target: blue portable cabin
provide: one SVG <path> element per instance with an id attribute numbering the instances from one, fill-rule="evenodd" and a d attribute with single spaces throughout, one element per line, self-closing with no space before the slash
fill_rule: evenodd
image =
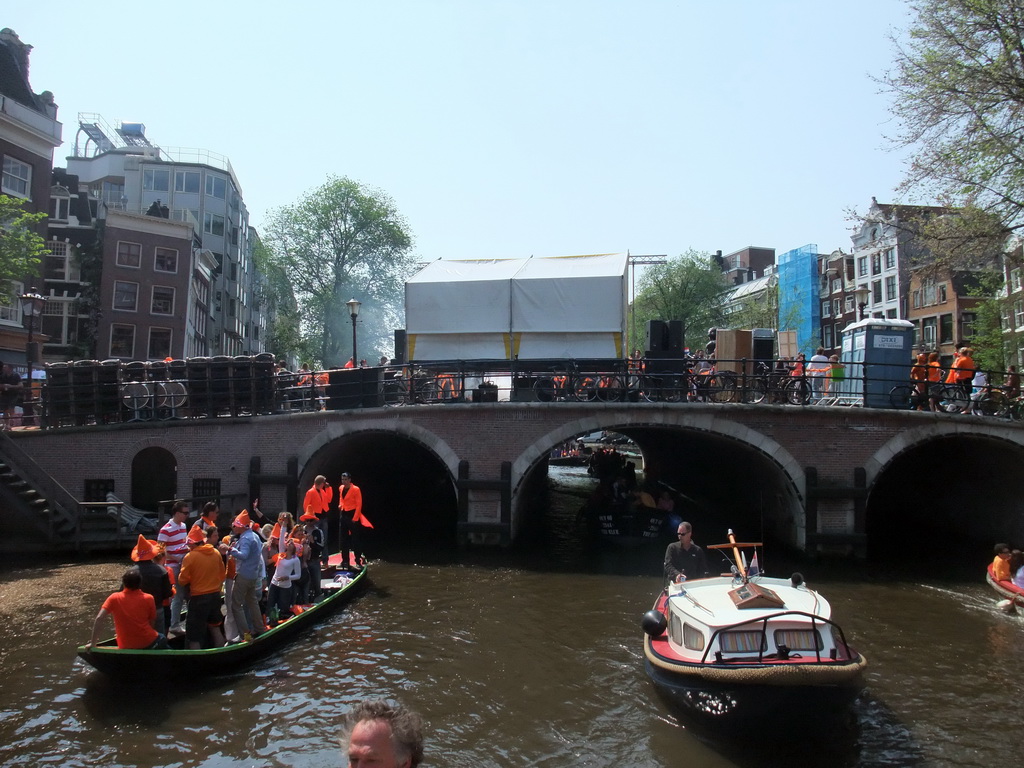
<path id="1" fill-rule="evenodd" d="M 910 370 L 913 364 L 914 324 L 905 320 L 878 318 L 867 318 L 850 324 L 843 330 L 841 361 L 845 368 L 845 376 L 839 388 L 843 398 L 857 400 L 866 407 L 885 408 L 893 407 L 889 394 L 893 386 L 910 383 Z"/>

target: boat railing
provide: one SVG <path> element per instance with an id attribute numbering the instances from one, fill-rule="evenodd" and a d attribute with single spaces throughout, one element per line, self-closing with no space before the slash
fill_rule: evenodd
<path id="1" fill-rule="evenodd" d="M 815 663 L 833 662 L 837 660 L 836 656 L 839 644 L 843 647 L 847 658 L 852 658 L 853 654 L 846 640 L 842 629 L 839 624 L 823 617 L 808 612 L 793 610 L 788 610 L 735 623 L 725 627 L 720 627 L 713 632 L 706 646 L 700 662 L 707 663 L 709 653 L 715 646 L 715 642 L 722 633 L 732 631 L 744 626 L 760 624 L 763 637 L 767 639 L 767 626 L 770 621 L 789 616 L 805 617 L 811 619 L 811 628 L 816 631 L 819 623 L 830 627 L 838 633 L 840 642 L 834 646 L 828 658 L 823 660 L 821 653 L 821 644 L 816 643 L 815 656 Z M 760 642 L 757 659 L 757 663 L 765 663 L 766 642 Z M 716 662 L 721 663 L 729 661 L 722 656 L 721 650 L 715 650 Z"/>

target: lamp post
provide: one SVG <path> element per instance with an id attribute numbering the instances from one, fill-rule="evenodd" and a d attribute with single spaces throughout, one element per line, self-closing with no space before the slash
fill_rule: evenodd
<path id="1" fill-rule="evenodd" d="M 870 290 L 865 286 L 859 286 L 854 292 L 855 300 L 859 308 L 859 320 L 865 320 L 865 311 L 870 295 Z"/>
<path id="2" fill-rule="evenodd" d="M 37 354 L 34 339 L 35 321 L 41 315 L 45 302 L 45 297 L 35 293 L 27 293 L 20 296 L 23 315 L 23 319 L 27 321 L 28 334 L 26 351 L 27 367 L 27 392 L 23 409 L 26 419 L 35 415 L 32 405 L 33 365 Z"/>
<path id="3" fill-rule="evenodd" d="M 356 324 L 361 302 L 353 298 L 346 303 L 350 313 L 352 324 L 352 361 L 354 369 L 359 367 L 357 352 L 357 343 Z"/>

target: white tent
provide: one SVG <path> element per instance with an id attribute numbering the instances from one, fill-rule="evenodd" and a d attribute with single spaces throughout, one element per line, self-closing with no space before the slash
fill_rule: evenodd
<path id="1" fill-rule="evenodd" d="M 598 255 L 543 258 L 431 262 L 405 284 L 405 295 L 408 353 L 410 361 L 492 359 L 622 358 L 627 300 L 627 254 L 602 254 Z"/>

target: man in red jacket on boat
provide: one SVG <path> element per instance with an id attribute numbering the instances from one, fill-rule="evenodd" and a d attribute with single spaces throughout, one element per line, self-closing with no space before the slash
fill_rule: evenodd
<path id="1" fill-rule="evenodd" d="M 374 528 L 362 512 L 362 497 L 360 488 L 353 483 L 350 474 L 346 472 L 341 475 L 341 484 L 339 488 L 339 499 L 341 534 L 341 564 L 343 568 L 349 561 L 349 550 L 352 550 L 352 565 L 357 566 L 364 560 L 360 532 L 362 527 Z"/>

